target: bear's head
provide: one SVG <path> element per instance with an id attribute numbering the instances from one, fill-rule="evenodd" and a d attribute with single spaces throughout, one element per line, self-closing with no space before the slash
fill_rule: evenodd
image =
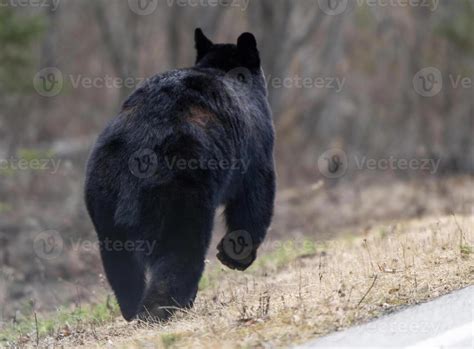
<path id="1" fill-rule="evenodd" d="M 255 73 L 259 74 L 261 69 L 260 57 L 258 52 L 256 39 L 252 33 L 244 33 L 239 36 L 236 44 L 215 44 L 205 36 L 200 28 L 195 29 L 195 47 L 197 51 L 196 65 L 200 67 L 209 68 L 215 68 L 227 72 L 236 68 L 244 67 Z"/>

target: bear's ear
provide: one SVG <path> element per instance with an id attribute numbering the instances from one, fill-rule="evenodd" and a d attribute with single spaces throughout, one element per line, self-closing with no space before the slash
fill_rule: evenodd
<path id="1" fill-rule="evenodd" d="M 246 32 L 242 34 L 238 37 L 237 44 L 239 50 L 257 50 L 257 43 L 255 38 L 253 34 Z"/>
<path id="2" fill-rule="evenodd" d="M 213 44 L 203 33 L 201 29 L 202 28 L 196 28 L 195 31 L 195 47 L 197 51 L 197 57 L 196 62 L 203 58 L 206 53 L 208 53 L 211 48 L 212 48 Z"/>
<path id="3" fill-rule="evenodd" d="M 247 32 L 240 35 L 237 41 L 237 47 L 239 54 L 241 60 L 244 65 L 249 68 L 260 68 L 260 59 L 256 40 L 253 34 Z"/>

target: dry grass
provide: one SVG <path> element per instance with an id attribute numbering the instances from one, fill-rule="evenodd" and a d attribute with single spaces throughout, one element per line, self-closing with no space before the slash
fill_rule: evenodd
<path id="1" fill-rule="evenodd" d="M 20 317 L 31 317 L 33 312 L 38 312 L 40 322 L 44 314 L 55 312 L 58 307 L 70 308 L 82 304 L 96 304 L 102 302 L 111 289 L 101 275 L 103 271 L 98 250 L 77 246 L 84 241 L 96 242 L 96 235 L 84 211 L 78 212 L 72 194 L 68 192 L 64 199 L 54 195 L 54 200 L 39 194 L 39 200 L 22 200 L 16 203 L 8 201 L 12 209 L 3 214 L 0 201 L 0 334 L 4 324 L 8 324 Z M 358 233 L 387 221 L 403 221 L 424 216 L 446 216 L 453 212 L 460 215 L 472 214 L 471 209 L 474 205 L 474 182 L 472 177 L 465 176 L 404 180 L 375 176 L 347 181 L 334 185 L 327 181 L 312 188 L 307 185 L 300 188 L 279 189 L 273 222 L 265 244 L 272 245 L 271 240 L 282 240 L 300 238 L 334 239 L 347 232 Z M 32 247 L 34 239 L 40 231 L 56 229 L 65 239 L 64 251 L 57 259 L 47 261 L 37 258 Z M 215 248 L 225 230 L 222 217 L 217 217 L 208 258 L 213 259 L 216 253 Z M 56 182 L 49 187 L 72 187 L 61 179 L 82 180 L 65 173 L 51 179 L 48 175 L 44 180 Z M 31 192 L 26 187 L 16 196 L 23 197 Z M 260 256 L 272 251 L 272 247 L 264 249 Z M 48 202 L 48 205 L 37 206 L 37 202 Z M 45 186 L 40 184 L 35 190 Z"/>
<path id="2" fill-rule="evenodd" d="M 306 245 L 304 249 L 288 243 L 265 256 L 247 272 L 241 273 L 223 269 L 215 261 L 209 264 L 195 308 L 188 312 L 177 314 L 170 323 L 149 327 L 138 324 L 128 324 L 118 319 L 114 322 L 92 330 L 84 328 L 80 331 L 60 340 L 46 339 L 42 341 L 43 345 L 57 344 L 71 346 L 131 348 L 166 348 L 173 347 L 214 348 L 279 347 L 302 342 L 315 337 L 356 324 L 395 310 L 403 306 L 423 302 L 456 289 L 474 284 L 474 216 L 447 216 L 445 217 L 409 221 L 392 225 L 381 225 L 353 236 L 320 244 Z"/>

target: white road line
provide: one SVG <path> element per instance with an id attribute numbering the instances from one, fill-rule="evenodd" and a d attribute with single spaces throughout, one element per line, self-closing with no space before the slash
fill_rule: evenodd
<path id="1" fill-rule="evenodd" d="M 406 347 L 406 349 L 442 348 L 449 347 L 456 347 L 456 345 L 470 339 L 471 341 L 471 347 L 474 346 L 473 340 L 474 332 L 474 322 L 455 328 L 447 331 L 439 335 L 418 342 L 411 346 Z"/>

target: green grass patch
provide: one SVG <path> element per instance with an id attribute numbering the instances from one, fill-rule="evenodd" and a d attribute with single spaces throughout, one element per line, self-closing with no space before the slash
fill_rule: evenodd
<path id="1" fill-rule="evenodd" d="M 12 211 L 13 208 L 12 205 L 9 204 L 4 202 L 0 202 L 0 214 L 4 213 L 8 213 L 8 212 Z M 1 176 L 1 172 L 0 170 L 0 174 Z"/>
<path id="2" fill-rule="evenodd" d="M 263 270 L 273 267 L 278 269 L 286 266 L 291 262 L 297 259 L 315 255 L 319 251 L 324 251 L 325 247 L 323 243 L 318 243 L 311 240 L 305 240 L 297 241 L 290 240 L 282 242 L 276 242 L 277 246 L 275 249 L 268 253 L 261 255 L 250 268 L 249 271 L 258 273 Z"/>
<path id="3" fill-rule="evenodd" d="M 73 331 L 76 327 L 89 324 L 100 325 L 109 322 L 119 315 L 119 309 L 115 299 L 109 298 L 101 304 L 80 306 L 73 309 L 58 309 L 57 312 L 44 315 L 37 315 L 36 318 L 34 313 L 24 317 L 14 323 L 8 324 L 3 324 L 0 328 L 0 346 L 4 345 L 11 346 L 23 337 L 34 338 L 38 335 L 39 339 L 49 336 L 53 336 L 59 333 L 60 329 L 68 328 Z"/>
<path id="4" fill-rule="evenodd" d="M 247 271 L 253 274 L 258 274 L 264 272 L 270 268 L 274 268 L 279 269 L 286 266 L 291 262 L 297 259 L 315 255 L 319 251 L 324 251 L 325 247 L 324 243 L 317 243 L 311 240 L 299 240 L 297 241 L 290 240 L 282 242 L 275 242 L 274 248 L 268 253 L 260 253 L 257 259 L 254 263 Z M 219 261 L 216 260 L 214 264 L 209 267 L 207 267 L 199 283 L 199 290 L 201 291 L 214 286 L 223 276 L 227 268 L 222 266 Z"/>
<path id="5" fill-rule="evenodd" d="M 11 324 L 1 324 L 0 329 L 0 345 L 12 346 L 23 338 L 35 339 L 38 332 L 39 339 L 49 336 L 58 336 L 63 329 L 67 328 L 71 331 L 89 324 L 102 325 L 110 322 L 120 314 L 119 308 L 114 298 L 109 298 L 102 303 L 77 307 L 73 309 L 60 309 L 56 312 L 45 315 L 38 314 L 36 320 L 31 306 L 26 306 L 21 313 L 30 314 Z M 308 240 L 297 241 L 275 242 L 274 249 L 270 252 L 261 254 L 248 272 L 254 274 L 262 273 L 270 268 L 283 268 L 296 259 L 311 256 L 324 249 L 324 245 Z M 217 261 L 207 268 L 199 283 L 199 290 L 201 291 L 215 286 L 228 271 Z M 167 333 L 160 336 L 165 348 L 174 347 L 182 335 L 174 333 Z"/>
<path id="6" fill-rule="evenodd" d="M 50 159 L 54 157 L 54 151 L 52 150 L 43 150 L 31 148 L 21 148 L 17 151 L 18 157 L 19 158 L 28 161 L 39 159 Z"/>
<path id="7" fill-rule="evenodd" d="M 462 256 L 463 257 L 467 258 L 470 254 L 474 253 L 474 249 L 473 246 L 467 245 L 462 244 L 460 247 L 460 252 Z"/>
<path id="8" fill-rule="evenodd" d="M 171 348 L 177 345 L 177 344 L 182 337 L 182 335 L 178 333 L 166 333 L 161 335 L 161 340 L 164 347 L 165 348 Z"/>

